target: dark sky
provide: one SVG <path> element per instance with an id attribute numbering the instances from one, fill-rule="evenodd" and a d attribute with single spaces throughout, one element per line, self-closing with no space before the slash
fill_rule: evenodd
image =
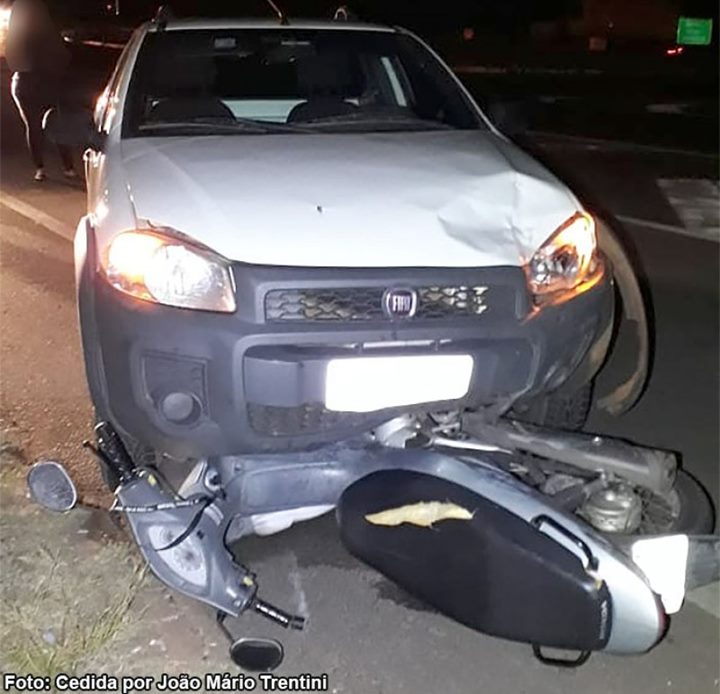
<path id="1" fill-rule="evenodd" d="M 533 21 L 581 15 L 583 0 L 346 0 L 351 9 L 365 20 L 400 24 L 409 28 L 436 33 L 472 25 L 490 32 L 513 34 L 521 32 Z M 178 16 L 268 16 L 272 12 L 265 0 L 119 0 L 123 16 L 132 23 L 149 18 L 160 4 L 169 4 Z M 322 0 L 275 0 L 290 17 L 329 17 L 342 1 Z M 115 0 L 47 0 L 64 14 L 89 16 L 102 12 L 105 5 Z M 655 0 L 659 3 L 676 5 L 683 14 L 691 16 L 718 16 L 718 0 Z"/>
<path id="2" fill-rule="evenodd" d="M 435 0 L 352 0 L 346 4 L 365 20 L 400 23 L 405 25 L 428 24 L 459 26 L 466 22 L 484 21 L 491 24 L 524 23 L 536 18 L 550 17 L 579 11 L 582 0 Z M 264 0 L 163 0 L 120 0 L 122 13 L 137 18 L 145 18 L 152 15 L 159 4 L 169 4 L 178 15 L 197 16 L 264 16 L 272 12 Z M 333 2 L 326 0 L 275 0 L 289 16 L 318 17 L 328 17 L 342 2 Z M 90 15 L 112 0 L 50 0 L 69 13 Z"/>

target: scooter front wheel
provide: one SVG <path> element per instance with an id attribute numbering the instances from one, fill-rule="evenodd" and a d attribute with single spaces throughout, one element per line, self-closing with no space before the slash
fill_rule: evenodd
<path id="1" fill-rule="evenodd" d="M 667 494 L 661 495 L 648 489 L 638 488 L 631 490 L 626 486 L 624 492 L 627 496 L 623 499 L 623 490 L 612 487 L 602 491 L 595 502 L 585 503 L 577 513 L 595 528 L 611 540 L 629 540 L 645 536 L 668 534 L 702 535 L 711 533 L 714 527 L 714 513 L 712 503 L 705 490 L 696 479 L 684 471 L 678 471 L 674 486 Z M 639 508 L 639 524 L 630 532 L 613 529 L 614 520 L 621 507 L 628 503 L 629 497 Z"/>
<path id="2" fill-rule="evenodd" d="M 709 534 L 713 531 L 715 518 L 712 503 L 706 491 L 695 478 L 683 470 L 677 472 L 675 486 L 665 497 L 648 491 L 641 495 L 643 506 L 643 517 L 639 534 L 680 533 L 691 535 Z"/>

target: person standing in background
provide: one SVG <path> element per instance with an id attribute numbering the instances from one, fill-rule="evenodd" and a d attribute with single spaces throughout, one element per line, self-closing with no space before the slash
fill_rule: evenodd
<path id="1" fill-rule="evenodd" d="M 15 0 L 10 17 L 7 34 L 5 56 L 9 67 L 13 74 L 11 86 L 12 96 L 25 126 L 28 147 L 36 170 L 34 180 L 39 183 L 46 179 L 43 151 L 44 147 L 43 118 L 48 109 L 57 105 L 60 97 L 62 78 L 69 64 L 69 53 L 49 12 L 44 0 Z M 77 178 L 69 148 L 58 146 L 65 177 L 71 179 Z"/>

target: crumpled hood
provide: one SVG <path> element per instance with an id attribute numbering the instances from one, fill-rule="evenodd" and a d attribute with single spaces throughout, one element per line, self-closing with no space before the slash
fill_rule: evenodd
<path id="1" fill-rule="evenodd" d="M 134 139 L 123 142 L 123 162 L 138 221 L 179 230 L 230 259 L 254 264 L 330 267 L 461 267 L 523 264 L 563 221 L 579 209 L 579 204 L 566 187 L 529 156 L 499 136 L 488 131 L 437 131 L 420 133 L 259 135 Z"/>

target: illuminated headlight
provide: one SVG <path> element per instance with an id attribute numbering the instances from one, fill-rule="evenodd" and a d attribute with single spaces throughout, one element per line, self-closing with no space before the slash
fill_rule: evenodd
<path id="1" fill-rule="evenodd" d="M 531 291 L 539 300 L 548 299 L 552 295 L 573 291 L 580 291 L 584 283 L 596 275 L 598 270 L 597 243 L 594 219 L 588 214 L 580 211 L 559 227 L 531 258 L 525 269 Z"/>
<path id="2" fill-rule="evenodd" d="M 140 231 L 122 232 L 111 241 L 102 263 L 104 272 L 110 284 L 119 290 L 140 299 L 176 307 L 222 312 L 234 312 L 236 307 L 231 274 L 227 261 L 206 249 L 170 236 L 164 236 L 151 231 Z"/>

